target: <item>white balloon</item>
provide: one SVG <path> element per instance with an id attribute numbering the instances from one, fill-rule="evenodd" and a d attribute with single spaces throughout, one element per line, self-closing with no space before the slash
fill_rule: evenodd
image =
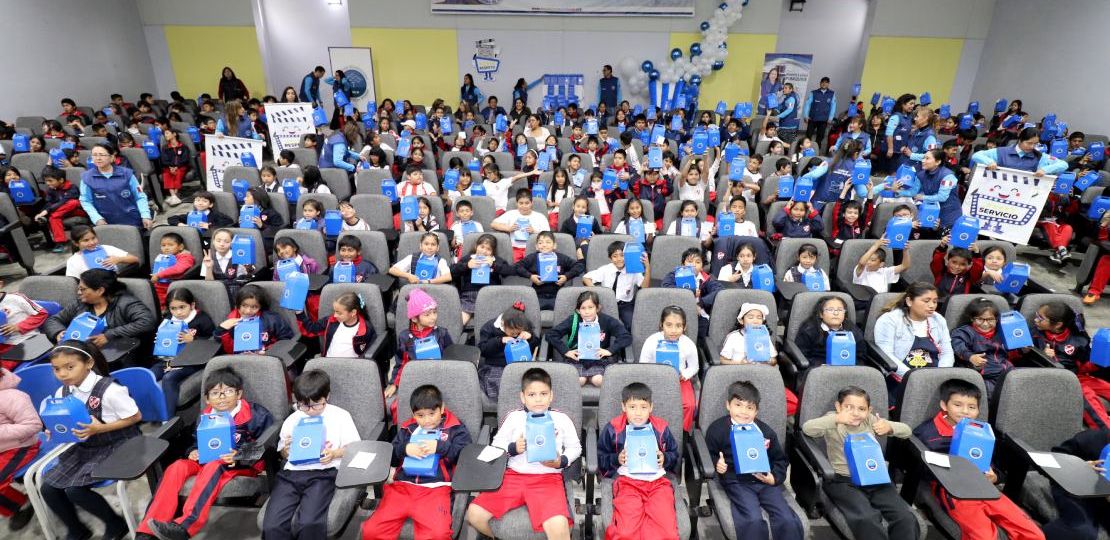
<path id="1" fill-rule="evenodd" d="M 621 73 L 626 77 L 633 77 L 636 73 L 641 71 L 639 66 L 634 58 L 626 56 L 619 63 Z"/>

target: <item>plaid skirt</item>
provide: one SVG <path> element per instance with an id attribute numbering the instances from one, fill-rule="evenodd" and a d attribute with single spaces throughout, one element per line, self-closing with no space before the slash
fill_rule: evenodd
<path id="1" fill-rule="evenodd" d="M 92 473 L 101 462 L 109 457 L 116 449 L 127 441 L 130 437 L 122 437 L 108 443 L 99 445 L 91 445 L 87 443 L 74 444 L 58 457 L 55 465 L 43 475 L 43 479 L 48 485 L 60 489 L 89 486 L 102 481 L 92 478 Z"/>
<path id="2" fill-rule="evenodd" d="M 478 291 L 477 289 L 473 290 L 468 290 L 460 293 L 459 296 L 461 308 L 462 312 L 474 314 L 475 309 L 475 304 Z"/>
<path id="3" fill-rule="evenodd" d="M 501 366 L 482 366 L 479 370 L 479 381 L 483 391 L 489 398 L 495 402 L 498 400 L 500 384 L 503 372 L 505 368 Z"/>

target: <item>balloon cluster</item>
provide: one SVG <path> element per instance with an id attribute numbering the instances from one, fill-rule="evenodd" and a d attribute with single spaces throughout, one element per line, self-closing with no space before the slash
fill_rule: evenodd
<path id="1" fill-rule="evenodd" d="M 699 25 L 703 40 L 689 45 L 688 56 L 681 48 L 675 48 L 670 51 L 669 59 L 663 59 L 658 61 L 646 60 L 638 64 L 632 57 L 626 57 L 619 62 L 620 71 L 627 81 L 628 89 L 635 95 L 645 95 L 649 93 L 649 86 L 661 83 L 668 85 L 682 81 L 695 87 L 699 86 L 703 79 L 715 71 L 722 69 L 728 55 L 727 42 L 728 29 L 742 17 L 742 7 L 747 5 L 749 0 L 724 0 L 709 20 L 703 22 Z"/>

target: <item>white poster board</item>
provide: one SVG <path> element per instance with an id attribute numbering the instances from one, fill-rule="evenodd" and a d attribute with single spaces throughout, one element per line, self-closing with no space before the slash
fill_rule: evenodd
<path id="1" fill-rule="evenodd" d="M 242 166 L 242 154 L 249 153 L 253 155 L 256 164 L 261 165 L 263 159 L 262 155 L 263 141 L 258 140 L 223 136 L 205 135 L 206 163 L 206 171 L 207 187 L 209 191 L 223 191 L 223 175 L 227 167 L 234 166 Z"/>
<path id="2" fill-rule="evenodd" d="M 981 235 L 1022 245 L 1027 244 L 1054 184 L 1056 177 L 1047 175 L 1039 178 L 1028 172 L 1005 168 L 991 170 L 979 165 L 974 171 L 962 208 L 963 214 L 980 219 Z"/>
<path id="3" fill-rule="evenodd" d="M 312 110 L 309 103 L 271 103 L 265 105 L 265 109 L 270 133 L 271 144 L 275 156 L 282 150 L 299 147 L 301 136 L 305 134 L 315 133 L 312 117 Z"/>
<path id="4" fill-rule="evenodd" d="M 327 76 L 333 76 L 336 70 L 342 70 L 350 87 L 350 93 L 349 98 L 356 109 L 363 112 L 367 110 L 366 104 L 370 102 L 376 102 L 375 82 L 371 49 L 366 47 L 328 47 L 329 55 L 332 69 Z"/>

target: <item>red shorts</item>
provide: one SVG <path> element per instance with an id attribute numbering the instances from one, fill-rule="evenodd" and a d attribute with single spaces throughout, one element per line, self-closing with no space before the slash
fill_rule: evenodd
<path id="1" fill-rule="evenodd" d="M 533 530 L 542 533 L 544 521 L 556 516 L 564 516 L 568 521 L 568 526 L 573 524 L 565 493 L 562 475 L 558 473 L 536 474 L 522 474 L 509 469 L 506 473 L 501 488 L 494 492 L 480 493 L 472 503 L 491 513 L 494 518 L 500 518 L 510 511 L 522 505 L 526 507 Z"/>

